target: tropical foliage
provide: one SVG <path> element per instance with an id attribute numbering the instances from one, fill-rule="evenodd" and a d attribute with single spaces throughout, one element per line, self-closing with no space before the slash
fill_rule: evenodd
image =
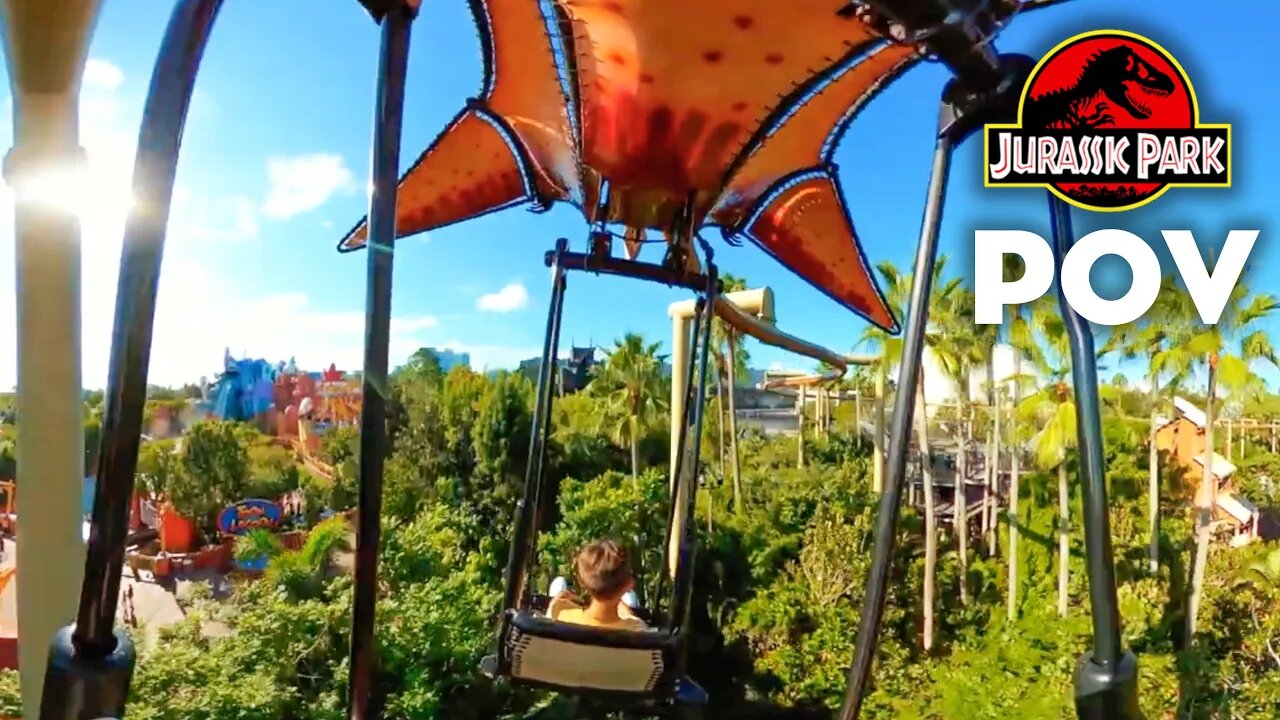
<path id="1" fill-rule="evenodd" d="M 972 325 L 972 292 L 940 274 L 931 311 L 930 351 L 958 393 L 951 407 L 917 412 L 916 448 L 999 448 L 1002 472 L 1020 468 L 1009 506 L 979 522 L 944 523 L 925 516 L 932 490 L 903 509 L 873 686 L 863 717 L 965 720 L 1074 717 L 1071 674 L 1091 634 L 1082 527 L 1075 438 L 1074 398 L 1062 321 L 1051 304 L 1024 307 L 999 331 L 1014 360 L 1013 373 L 988 373 L 997 332 Z M 419 353 L 393 377 L 380 565 L 376 707 L 386 719 L 568 720 L 585 716 L 572 699 L 486 681 L 475 668 L 492 649 L 504 565 L 532 427 L 533 387 L 519 374 L 484 376 L 462 368 L 443 373 L 429 353 Z M 689 648 L 691 675 L 711 693 L 710 719 L 828 718 L 840 704 L 858 627 L 879 499 L 872 443 L 847 419 L 811 436 L 805 466 L 797 467 L 794 440 L 735 428 L 742 461 L 740 488 L 709 473 L 694 517 L 700 542 Z M 1148 449 L 1150 416 L 1166 411 L 1169 397 L 1120 378 L 1103 386 L 1105 457 L 1124 643 L 1140 657 L 1140 701 L 1147 718 L 1275 718 L 1280 707 L 1280 550 L 1264 542 L 1240 548 L 1206 544 L 1194 638 L 1186 630 L 1197 545 L 1185 474 Z M 285 550 L 274 536 L 252 533 L 238 541 L 237 556 L 267 561 L 261 578 L 240 581 L 229 599 L 196 601 L 185 620 L 142 648 L 128 717 L 152 720 L 338 720 L 345 715 L 351 580 L 338 561 L 349 544 L 349 528 L 339 518 L 317 524 L 300 550 Z M 533 582 L 541 588 L 570 571 L 573 551 L 589 538 L 610 534 L 634 546 L 642 596 L 653 590 L 667 518 L 666 379 L 656 343 L 628 334 L 617 342 L 586 391 L 556 399 L 546 465 L 559 502 L 547 503 Z M 352 432 L 332 433 L 322 453 L 340 471 L 328 487 L 288 469 L 245 428 L 212 423 L 193 426 L 181 445 L 148 442 L 139 461 L 139 478 L 198 515 L 218 500 L 263 483 L 296 487 L 337 511 L 350 505 L 358 447 Z M 1213 348 L 1165 318 L 1160 332 L 1141 326 L 1118 332 L 1106 352 L 1150 362 L 1152 380 L 1178 383 L 1196 403 L 1195 367 Z M 1249 497 L 1270 505 L 1280 464 L 1273 438 L 1242 432 L 1231 452 Z M 867 335 L 881 361 L 854 383 L 877 403 L 894 399 L 892 339 Z M 1216 351 L 1224 386 L 1238 387 L 1229 357 L 1271 360 L 1270 349 L 1248 331 L 1222 337 Z M 1280 419 L 1280 397 L 1253 392 L 1239 400 L 1245 411 Z M 1247 329 L 1267 302 L 1249 294 L 1237 300 L 1239 327 Z M 891 299 L 900 311 L 912 279 L 885 267 Z M 0 710 L 11 706 L 16 684 L 11 674 L 0 678 Z M 704 462 L 715 466 L 719 447 L 704 443 Z"/>

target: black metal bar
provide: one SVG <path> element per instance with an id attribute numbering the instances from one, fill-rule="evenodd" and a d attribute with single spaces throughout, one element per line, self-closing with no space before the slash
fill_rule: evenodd
<path id="1" fill-rule="evenodd" d="M 528 549 L 529 559 L 525 561 L 525 569 L 535 566 L 536 540 L 545 527 L 546 519 L 558 498 L 552 493 L 546 471 L 548 450 L 554 419 L 553 411 L 557 385 L 563 382 L 558 359 L 564 300 L 567 281 L 561 266 L 557 263 L 553 275 L 554 322 L 551 328 L 550 356 L 543 359 L 544 365 L 549 365 L 549 369 L 545 370 L 548 380 L 542 400 L 544 406 L 541 431 L 537 437 L 537 457 L 534 505 L 536 510 Z M 567 249 L 567 241 L 562 239 L 557 242 L 557 250 Z"/>
<path id="2" fill-rule="evenodd" d="M 891 423 L 883 492 L 878 512 L 874 547 L 853 662 L 848 675 L 848 688 L 838 720 L 856 720 L 860 711 L 876 651 L 894 550 L 917 391 L 928 316 L 928 301 L 931 294 L 933 270 L 936 262 L 938 239 L 953 147 L 952 137 L 945 132 L 938 137 L 934 154 L 920 238 L 915 262 L 910 304 Z M 944 106 L 943 117 L 950 110 Z"/>
<path id="3" fill-rule="evenodd" d="M 371 710 L 376 652 L 374 639 L 383 470 L 388 449 L 386 419 L 389 392 L 388 373 L 397 187 L 399 174 L 405 83 L 411 28 L 417 9 L 407 4 L 383 17 L 374 120 L 372 181 L 373 187 L 368 218 L 368 276 L 360 446 L 358 478 L 357 540 L 349 670 L 348 713 L 349 720 L 373 720 L 377 712 Z"/>
<path id="4" fill-rule="evenodd" d="M 1094 720 L 1132 720 L 1142 717 L 1137 700 L 1137 669 L 1135 657 L 1122 649 L 1113 549 L 1111 540 L 1094 338 L 1088 323 L 1068 304 L 1059 279 L 1057 287 L 1059 305 L 1069 339 L 1077 423 L 1078 454 L 1083 506 L 1087 566 L 1093 630 L 1093 649 L 1079 660 L 1075 679 L 1078 717 Z M 1049 192 L 1049 206 L 1059 278 L 1064 258 L 1074 241 L 1069 207 L 1063 200 Z"/>
<path id="5" fill-rule="evenodd" d="M 657 575 L 653 597 L 654 604 L 662 601 L 664 588 L 671 562 L 670 548 L 679 495 L 679 483 L 684 464 L 686 446 L 692 409 L 690 400 L 694 389 L 694 374 L 697 364 L 699 341 L 704 313 L 708 303 L 706 298 L 699 297 L 697 301 L 689 336 L 689 349 L 686 369 L 683 408 L 675 458 L 675 466 L 672 470 L 671 501 L 669 506 L 663 546 L 662 564 Z M 676 609 L 673 598 L 663 610 L 665 614 L 664 625 L 673 622 Z"/>
<path id="6" fill-rule="evenodd" d="M 683 469 L 676 479 L 685 486 L 687 494 L 685 501 L 685 523 L 678 553 L 675 577 L 673 582 L 672 629 L 679 632 L 687 625 L 693 590 L 697 483 L 699 469 L 702 432 L 701 428 L 705 407 L 708 366 L 711 353 L 711 333 L 719 284 L 715 266 L 708 262 L 709 268 L 707 287 L 701 330 L 701 355 L 698 362 L 698 375 L 694 389 L 695 395 L 692 419 L 685 433 L 692 433 L 692 443 L 688 467 Z"/>
<path id="7" fill-rule="evenodd" d="M 54 637 L 42 699 L 41 717 L 47 720 L 70 720 L 83 717 L 123 716 L 133 668 L 134 650 L 127 637 L 114 628 L 144 409 L 158 285 L 182 134 L 200 62 L 223 0 L 187 0 L 174 7 L 153 72 L 140 130 L 132 186 L 137 203 L 129 214 L 125 230 L 118 281 L 108 387 L 93 509 L 77 622 Z"/>
<path id="8" fill-rule="evenodd" d="M 566 270 L 584 271 L 599 274 L 633 278 L 691 290 L 701 293 L 707 288 L 707 275 L 703 274 L 673 271 L 665 266 L 586 253 L 566 252 L 562 257 L 562 263 Z M 547 252 L 544 262 L 549 268 L 553 260 L 554 252 Z M 717 292 L 723 291 L 718 285 Z"/>
<path id="9" fill-rule="evenodd" d="M 1094 645 L 1094 661 L 1108 667 L 1117 663 L 1121 654 L 1119 620 L 1113 550 L 1111 541 L 1096 366 L 1092 331 L 1085 320 L 1075 312 L 1066 299 L 1059 279 L 1057 286 L 1058 301 L 1070 343 L 1077 426 L 1079 468 L 1084 510 L 1084 521 Z M 1064 259 L 1074 240 L 1069 206 L 1049 192 L 1049 205 L 1059 277 Z"/>
<path id="10" fill-rule="evenodd" d="M 117 290 L 112 349 L 95 499 L 76 630 L 72 637 L 82 652 L 108 652 L 114 641 L 112 637 L 144 411 L 158 285 L 182 134 L 201 58 L 223 0 L 190 0 L 174 10 L 153 76 L 140 131 L 132 187 L 137 203 L 130 212 L 125 229 Z"/>
<path id="11" fill-rule="evenodd" d="M 549 407 L 551 392 L 551 369 L 554 363 L 565 288 L 563 265 L 553 260 L 552 290 L 536 391 L 532 426 L 522 496 L 517 502 L 516 520 L 508 562 L 503 609 L 518 609 L 527 593 L 527 575 L 534 546 L 534 536 L 540 499 L 542 447 L 545 440 L 545 430 L 549 425 Z M 557 259 L 567 247 L 567 240 L 559 239 L 552 256 Z"/>

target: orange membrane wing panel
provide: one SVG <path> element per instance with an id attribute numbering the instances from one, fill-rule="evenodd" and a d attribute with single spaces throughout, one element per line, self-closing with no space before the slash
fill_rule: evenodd
<path id="1" fill-rule="evenodd" d="M 487 56 L 485 98 L 487 107 L 507 124 L 532 160 L 534 180 L 540 195 L 545 201 L 566 200 L 582 205 L 582 187 L 570 114 L 570 105 L 566 100 L 552 34 L 557 19 L 543 16 L 553 6 L 536 0 L 486 0 L 472 3 Z"/>
<path id="2" fill-rule="evenodd" d="M 580 110 L 582 163 L 608 180 L 611 198 L 609 220 L 637 227 L 668 227 L 675 212 L 691 198 L 703 214 L 718 194 L 727 172 L 779 104 L 811 78 L 876 39 L 866 24 L 836 14 L 841 4 L 823 0 L 558 0 L 572 23 Z"/>
<path id="3" fill-rule="evenodd" d="M 758 202 L 780 182 L 800 168 L 818 168 L 830 161 L 843 130 L 878 91 L 918 59 L 918 54 L 910 47 L 886 44 L 842 67 L 776 128 L 771 131 L 739 165 L 712 212 L 714 220 L 723 226 L 736 229 L 746 220 Z"/>
<path id="4" fill-rule="evenodd" d="M 896 332 L 898 325 L 872 278 L 869 264 L 863 255 L 833 176 L 827 172 L 815 172 L 799 177 L 773 197 L 747 228 L 748 236 L 782 264 L 843 305 L 880 327 Z"/>
<path id="5" fill-rule="evenodd" d="M 396 237 L 400 238 L 447 225 L 506 207 L 529 196 L 522 169 L 512 148 L 491 117 L 477 107 L 464 111 L 419 159 L 400 181 L 396 206 Z M 367 218 L 354 228 L 339 246 L 343 251 L 363 247 L 367 239 Z"/>
<path id="6" fill-rule="evenodd" d="M 552 42 L 539 0 L 474 0 L 472 6 L 484 49 L 485 77 L 481 98 L 454 120 L 400 181 L 397 202 L 397 238 L 462 221 L 535 197 L 543 201 L 568 200 L 581 203 L 581 182 L 569 111 Z M 367 229 L 363 220 L 339 245 L 342 250 L 355 250 L 365 243 Z"/>

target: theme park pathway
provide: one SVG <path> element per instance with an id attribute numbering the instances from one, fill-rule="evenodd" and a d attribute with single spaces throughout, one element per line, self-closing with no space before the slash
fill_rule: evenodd
<path id="1" fill-rule="evenodd" d="M 178 600 L 186 591 L 184 587 L 194 583 L 204 583 L 212 585 L 215 589 L 226 586 L 226 580 L 217 575 L 197 576 L 177 581 L 172 591 L 152 581 L 144 574 L 144 580 L 135 579 L 127 568 L 122 576 L 121 591 L 117 620 L 124 625 L 124 595 L 127 588 L 132 588 L 134 605 L 138 621 L 139 643 L 148 649 L 159 641 L 160 630 L 182 621 L 186 615 Z M 14 633 L 17 627 L 17 586 L 21 579 L 20 569 L 0 594 L 0 628 L 7 633 Z M 203 625 L 205 634 L 214 636 L 226 633 L 226 628 L 217 623 L 207 622 Z M 4 540 L 5 562 L 12 562 L 16 555 L 16 547 L 11 540 Z"/>

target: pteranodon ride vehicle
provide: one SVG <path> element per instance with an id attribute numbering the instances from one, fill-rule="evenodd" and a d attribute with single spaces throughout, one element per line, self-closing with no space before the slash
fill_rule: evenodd
<path id="1" fill-rule="evenodd" d="M 475 0 L 471 4 L 484 53 L 483 91 L 461 110 L 400 181 L 396 211 L 396 236 L 405 237 L 523 203 L 542 210 L 557 202 L 573 203 L 593 228 L 621 228 L 629 258 L 635 259 L 648 231 L 660 232 L 668 244 L 667 263 L 696 271 L 698 263 L 690 241 L 707 225 L 718 225 L 727 239 L 745 237 L 836 301 L 880 327 L 895 331 L 899 328 L 873 278 L 844 201 L 832 156 L 845 129 L 877 91 L 925 56 L 918 44 L 891 39 L 905 34 L 861 7 L 839 0 Z M 992 0 L 995 19 L 1002 23 L 1025 3 L 1010 0 Z M 368 235 L 363 221 L 339 245 L 344 251 L 363 247 Z"/>

